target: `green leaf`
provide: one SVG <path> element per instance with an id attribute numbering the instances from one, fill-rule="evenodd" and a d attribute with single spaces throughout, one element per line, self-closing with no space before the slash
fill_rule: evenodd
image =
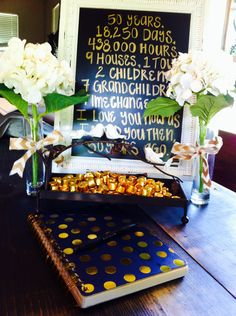
<path id="1" fill-rule="evenodd" d="M 11 89 L 7 88 L 4 84 L 0 84 L 0 95 L 17 108 L 23 115 L 26 119 L 28 116 L 28 103 L 24 100 L 22 98 L 20 95 L 21 94 L 17 94 Z"/>
<path id="2" fill-rule="evenodd" d="M 164 117 L 168 117 L 174 114 L 182 108 L 175 100 L 169 98 L 161 97 L 156 98 L 158 99 L 154 99 L 147 103 L 147 107 L 144 113 L 144 117 L 155 115 L 160 115 Z"/>
<path id="3" fill-rule="evenodd" d="M 202 95 L 198 97 L 197 102 L 190 107 L 191 112 L 193 116 L 198 117 L 199 117 L 199 119 L 204 121 L 206 125 L 207 125 L 214 116 L 221 110 L 232 105 L 233 103 L 233 98 L 228 95 L 227 96 L 221 95 L 217 96 L 209 95 Z"/>
<path id="4" fill-rule="evenodd" d="M 85 102 L 88 101 L 89 96 L 87 94 L 86 96 L 83 90 L 83 92 L 79 91 L 78 93 L 72 96 L 68 96 L 56 93 L 53 93 L 49 94 L 46 96 L 44 98 L 46 109 L 45 113 L 42 114 L 47 114 L 49 113 L 58 111 L 64 109 L 69 106 L 76 104 L 80 104 Z"/>

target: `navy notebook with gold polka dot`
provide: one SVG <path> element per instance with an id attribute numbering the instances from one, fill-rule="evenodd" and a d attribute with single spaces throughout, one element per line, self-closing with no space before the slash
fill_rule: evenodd
<path id="1" fill-rule="evenodd" d="M 89 207 L 73 212 L 51 212 L 47 211 L 29 215 L 29 221 L 39 239 L 67 286 L 79 305 L 84 308 L 119 297 L 168 281 L 184 276 L 188 271 L 187 263 L 183 260 L 170 248 L 161 241 L 141 224 L 135 222 L 136 219 L 119 212 L 112 207 L 100 207 L 95 213 L 94 208 Z"/>

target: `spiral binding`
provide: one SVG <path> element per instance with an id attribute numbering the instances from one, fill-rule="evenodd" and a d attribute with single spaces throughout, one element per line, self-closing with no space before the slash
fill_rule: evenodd
<path id="1" fill-rule="evenodd" d="M 57 269 L 59 274 L 64 281 L 67 287 L 74 297 L 77 302 L 81 303 L 82 297 L 78 287 L 79 286 L 82 291 L 86 291 L 86 287 L 84 283 L 80 278 L 78 274 L 75 272 L 74 268 L 70 263 L 66 256 L 61 249 L 53 237 L 52 238 L 51 230 L 49 229 L 43 224 L 38 215 L 34 214 L 30 214 L 28 217 L 28 221 L 31 225 L 32 228 L 39 240 L 41 245 L 45 250 L 47 255 L 47 259 L 51 259 L 52 262 Z"/>

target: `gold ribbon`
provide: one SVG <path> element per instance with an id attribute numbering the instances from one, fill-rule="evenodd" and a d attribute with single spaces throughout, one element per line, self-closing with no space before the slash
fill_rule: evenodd
<path id="1" fill-rule="evenodd" d="M 39 150 L 48 145 L 54 145 L 59 142 L 63 142 L 64 138 L 60 132 L 55 130 L 53 132 L 43 139 L 42 139 L 37 142 L 24 138 L 10 138 L 10 141 L 9 150 L 27 150 L 27 152 L 19 159 L 15 161 L 12 168 L 10 172 L 10 175 L 18 174 L 21 178 L 23 176 L 23 172 L 27 161 L 37 150 Z"/>
<path id="2" fill-rule="evenodd" d="M 204 187 L 206 187 L 210 188 L 211 186 L 211 180 L 209 174 L 209 170 L 207 158 L 206 159 L 205 154 L 217 154 L 222 146 L 223 144 L 222 138 L 218 136 L 211 140 L 207 140 L 204 145 L 201 146 L 197 144 L 196 146 L 183 144 L 176 142 L 173 146 L 171 152 L 175 155 L 167 161 L 166 166 L 170 166 L 171 162 L 172 164 L 173 159 L 186 160 L 190 160 L 198 156 L 201 158 L 203 167 L 202 169 L 201 178 L 202 178 Z"/>

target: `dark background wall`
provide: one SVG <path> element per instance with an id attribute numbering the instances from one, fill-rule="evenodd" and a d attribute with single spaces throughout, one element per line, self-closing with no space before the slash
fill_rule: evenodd
<path id="1" fill-rule="evenodd" d="M 41 43 L 47 40 L 48 35 L 51 31 L 51 15 L 52 9 L 56 4 L 60 2 L 59 0 L 0 0 L 0 12 L 6 13 L 19 14 L 19 37 L 22 39 L 27 39 L 28 42 Z"/>

